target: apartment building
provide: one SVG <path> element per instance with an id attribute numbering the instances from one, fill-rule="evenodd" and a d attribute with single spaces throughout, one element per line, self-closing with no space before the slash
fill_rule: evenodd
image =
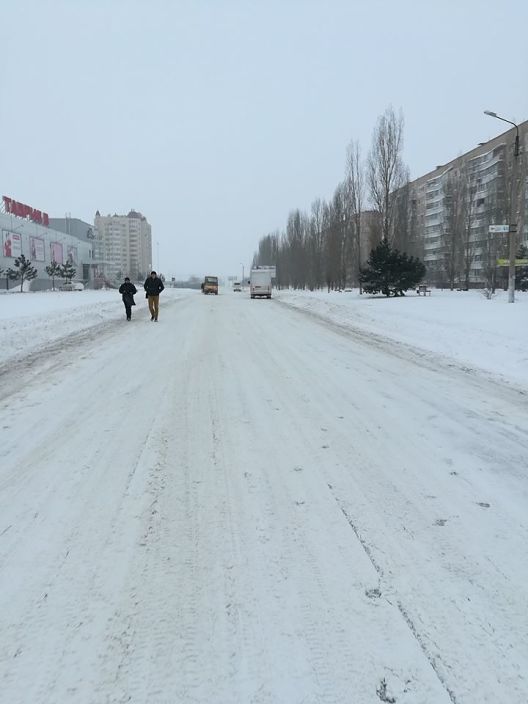
<path id="1" fill-rule="evenodd" d="M 482 286 L 496 283 L 501 284 L 507 272 L 497 267 L 497 259 L 507 255 L 509 235 L 489 233 L 489 225 L 510 224 L 510 219 L 518 225 L 517 244 L 528 244 L 528 172 L 527 167 L 528 145 L 528 121 L 519 125 L 519 132 L 521 153 L 517 160 L 517 170 L 515 190 L 513 184 L 515 128 L 508 131 L 411 182 L 398 196 L 399 201 L 406 199 L 407 207 L 404 228 L 401 219 L 395 218 L 395 239 L 398 245 L 421 257 L 426 265 L 428 282 L 438 286 L 447 286 L 454 282 L 458 286 Z M 514 190 L 518 196 L 512 209 L 511 196 Z M 402 246 L 402 238 L 406 240 L 407 247 Z"/>
<path id="2" fill-rule="evenodd" d="M 103 216 L 97 211 L 94 223 L 95 237 L 99 241 L 104 263 L 104 271 L 105 277 L 111 280 L 116 280 L 128 275 L 135 280 L 142 280 L 152 268 L 152 240 L 151 227 L 145 216 L 132 209 L 127 215 L 109 215 Z"/>

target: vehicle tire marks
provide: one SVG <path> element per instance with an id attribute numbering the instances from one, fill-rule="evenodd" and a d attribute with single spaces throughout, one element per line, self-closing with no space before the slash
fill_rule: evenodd
<path id="1" fill-rule="evenodd" d="M 447 683 L 437 659 L 431 652 L 424 639 L 420 634 L 409 614 L 398 599 L 396 604 L 399 611 L 413 636 L 419 645 L 423 653 L 433 670 L 440 683 L 448 695 L 452 704 L 458 704 L 458 701 L 454 693 Z M 377 573 L 381 584 L 384 580 L 384 572 L 380 565 L 374 556 L 373 551 L 368 542 L 361 534 L 355 523 L 344 505 L 335 494 L 331 486 L 328 487 L 340 510 L 351 528 Z"/>

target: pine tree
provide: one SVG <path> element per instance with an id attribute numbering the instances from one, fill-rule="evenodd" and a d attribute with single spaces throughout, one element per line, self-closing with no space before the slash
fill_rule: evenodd
<path id="1" fill-rule="evenodd" d="M 32 264 L 30 260 L 26 259 L 25 255 L 23 254 L 16 258 L 14 264 L 18 271 L 21 282 L 21 286 L 20 291 L 23 292 L 23 286 L 25 280 L 30 281 L 38 276 L 38 271 Z"/>
<path id="2" fill-rule="evenodd" d="M 76 270 L 71 262 L 67 261 L 60 269 L 60 277 L 69 283 L 70 283 L 75 276 Z"/>
<path id="3" fill-rule="evenodd" d="M 50 265 L 46 266 L 45 270 L 49 277 L 52 278 L 52 289 L 55 290 L 55 277 L 60 277 L 62 268 L 56 261 L 52 261 Z"/>
<path id="4" fill-rule="evenodd" d="M 407 290 L 416 286 L 425 276 L 425 266 L 420 260 L 392 248 L 387 240 L 382 240 L 378 246 L 372 250 L 367 262 L 367 266 L 360 269 L 360 279 L 365 293 L 382 293 L 386 296 L 401 296 Z"/>

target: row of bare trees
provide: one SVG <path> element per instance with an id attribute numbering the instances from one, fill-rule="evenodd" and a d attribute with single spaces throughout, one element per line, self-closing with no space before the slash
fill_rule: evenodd
<path id="1" fill-rule="evenodd" d="M 408 255 L 425 259 L 428 283 L 444 287 L 468 287 L 477 281 L 493 290 L 504 281 L 504 271 L 497 267 L 497 259 L 506 256 L 507 238 L 489 232 L 489 225 L 509 222 L 511 204 L 509 195 L 512 191 L 511 158 L 507 144 L 503 142 L 488 154 L 459 159 L 424 180 L 410 183 L 408 169 L 402 159 L 404 117 L 390 107 L 379 117 L 373 132 L 370 150 L 364 160 L 358 142 L 352 141 L 347 149 L 344 176 L 329 200 L 315 199 L 308 213 L 298 210 L 291 211 L 284 229 L 269 234 L 261 239 L 253 261 L 254 265 L 276 264 L 279 287 L 340 289 L 359 284 L 359 269 L 373 249 L 382 239 Z M 528 180 L 527 165 L 524 160 L 518 179 L 520 186 Z M 517 208 L 527 198 L 519 187 Z"/>
<path id="2" fill-rule="evenodd" d="M 404 117 L 389 107 L 379 118 L 373 133 L 371 149 L 364 161 L 358 141 L 352 141 L 347 149 L 344 179 L 337 186 L 331 199 L 327 201 L 318 198 L 313 202 L 309 214 L 296 209 L 290 212 L 285 230 L 272 232 L 261 239 L 253 261 L 253 266 L 275 264 L 277 271 L 277 283 L 280 287 L 341 289 L 359 283 L 359 270 L 370 250 L 382 239 L 394 241 L 407 238 L 407 218 L 398 213 L 403 204 L 393 196 L 408 183 L 408 170 L 402 161 Z"/>

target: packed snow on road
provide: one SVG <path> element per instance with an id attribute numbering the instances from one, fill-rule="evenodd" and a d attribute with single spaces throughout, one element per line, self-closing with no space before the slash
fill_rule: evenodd
<path id="1" fill-rule="evenodd" d="M 471 292 L 435 292 L 428 298 L 383 299 L 350 294 L 277 292 L 271 300 L 251 300 L 246 292 L 206 297 L 195 291 L 163 291 L 158 324 L 152 322 L 141 294 L 129 324 L 117 291 L 5 294 L 0 296 L 0 369 L 2 453 L 0 468 L 0 702 L 12 704 L 93 704 L 131 702 L 150 704 L 509 704 L 528 701 L 528 450 L 527 297 L 511 306 L 501 294 L 491 301 Z"/>

